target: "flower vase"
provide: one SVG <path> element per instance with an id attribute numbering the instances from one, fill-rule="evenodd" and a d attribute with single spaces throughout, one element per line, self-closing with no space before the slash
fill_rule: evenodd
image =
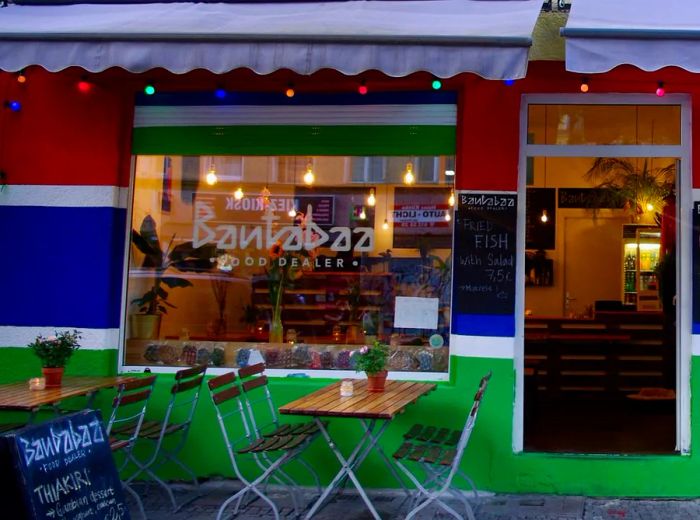
<path id="1" fill-rule="evenodd" d="M 367 389 L 370 392 L 383 392 L 385 389 L 385 385 L 388 372 L 385 370 L 379 372 L 373 373 L 367 373 L 367 378 L 368 382 Z"/>
<path id="2" fill-rule="evenodd" d="M 62 382 L 62 378 L 64 371 L 64 367 L 42 367 L 42 373 L 45 379 L 45 388 L 54 388 L 61 387 Z"/>
<path id="3" fill-rule="evenodd" d="M 277 310 L 274 311 L 272 319 L 270 323 L 269 334 L 269 343 L 282 343 L 284 340 L 284 333 L 283 326 L 281 318 L 281 312 Z"/>

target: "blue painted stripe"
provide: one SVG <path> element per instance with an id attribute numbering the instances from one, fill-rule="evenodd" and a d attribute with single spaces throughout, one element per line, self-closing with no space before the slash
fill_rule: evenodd
<path id="1" fill-rule="evenodd" d="M 102 328 L 118 328 L 120 320 L 126 214 L 125 209 L 98 207 L 78 208 L 74 207 L 0 206 L 0 222 L 4 223 L 0 237 L 2 253 L 0 257 L 0 270 L 3 274 L 3 296 L 0 300 L 0 325 Z"/>
<path id="2" fill-rule="evenodd" d="M 464 314 L 454 314 L 452 324 L 452 334 L 479 336 L 510 337 L 515 337 L 515 317 L 511 314 L 498 315 Z"/>
<path id="3" fill-rule="evenodd" d="M 700 323 L 693 323 L 692 328 L 692 334 L 696 335 L 700 335 Z"/>
<path id="4" fill-rule="evenodd" d="M 369 93 L 365 95 L 354 93 L 328 94 L 307 94 L 299 93 L 290 99 L 282 92 L 270 93 L 228 92 L 223 99 L 219 98 L 212 92 L 166 93 L 157 93 L 149 96 L 142 93 L 136 94 L 136 106 L 234 105 L 279 105 L 284 106 L 307 105 L 363 105 L 386 104 L 457 104 L 457 93 L 451 91 L 385 92 Z"/>

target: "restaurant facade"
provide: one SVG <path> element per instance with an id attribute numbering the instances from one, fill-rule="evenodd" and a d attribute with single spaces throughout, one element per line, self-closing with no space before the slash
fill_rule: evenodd
<path id="1" fill-rule="evenodd" d="M 0 120 L 1 219 L 6 295 L 0 300 L 2 381 L 33 377 L 40 366 L 23 345 L 55 327 L 83 330 L 84 346 L 68 364 L 68 374 L 159 373 L 152 413 L 164 409 L 173 372 L 185 366 L 207 363 L 209 375 L 264 361 L 278 406 L 341 378 L 356 377 L 351 352 L 376 339 L 390 345 L 389 378 L 437 381 L 439 387 L 400 416 L 381 439 L 386 451 L 399 446 L 404 429 L 422 421 L 460 430 L 480 377 L 493 373 L 463 467 L 481 490 L 505 492 L 643 496 L 694 496 L 700 493 L 697 436 L 695 317 L 696 180 L 691 165 L 699 142 L 693 131 L 700 91 L 693 63 L 677 63 L 673 19 L 662 35 L 644 30 L 610 10 L 610 28 L 589 23 L 596 6 L 575 4 L 565 30 L 566 60 L 528 61 L 528 52 L 541 1 L 462 2 L 463 8 L 448 0 L 426 3 L 456 26 L 486 15 L 477 37 L 418 33 L 423 9 L 391 11 L 402 30 L 391 45 L 381 33 L 359 43 L 318 33 L 313 4 L 305 4 L 307 25 L 281 41 L 261 33 L 188 39 L 179 25 L 160 38 L 106 31 L 103 39 L 84 29 L 42 26 L 41 9 L 87 8 L 9 5 L 2 29 L 0 86 L 6 104 Z M 202 477 L 230 474 L 210 401 L 202 398 L 184 458 Z M 384 488 L 396 485 L 370 456 L 358 473 L 367 486 Z M 213 7 L 170 4 L 163 17 L 191 16 Z M 360 436 L 359 426 L 333 422 L 347 448 Z M 245 15 L 265 18 L 264 6 L 245 6 Z M 308 460 L 323 460 L 325 446 L 315 445 Z M 21 23 L 31 13 L 35 26 L 30 33 Z M 110 6 L 88 6 L 94 16 Z"/>

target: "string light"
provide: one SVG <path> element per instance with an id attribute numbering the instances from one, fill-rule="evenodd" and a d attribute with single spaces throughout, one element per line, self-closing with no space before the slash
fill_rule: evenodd
<path id="1" fill-rule="evenodd" d="M 14 112 L 18 112 L 20 111 L 22 107 L 20 102 L 16 100 L 5 101 L 5 106 Z"/>
<path id="2" fill-rule="evenodd" d="M 589 91 L 589 87 L 588 78 L 583 78 L 581 82 L 580 89 L 580 90 L 582 93 L 586 93 Z"/>
<path id="3" fill-rule="evenodd" d="M 220 99 L 225 99 L 227 93 L 225 89 L 221 87 L 218 87 L 215 91 L 214 93 L 217 98 Z"/>
<path id="4" fill-rule="evenodd" d="M 311 186 L 315 181 L 315 177 L 312 166 L 311 162 L 310 161 L 307 165 L 306 171 L 303 176 L 303 181 L 307 186 Z"/>
<path id="5" fill-rule="evenodd" d="M 451 221 L 451 217 L 449 209 L 448 211 L 446 211 L 444 218 L 447 222 Z"/>
<path id="6" fill-rule="evenodd" d="M 26 83 L 27 79 L 26 74 L 25 76 L 24 70 L 20 70 L 18 73 L 17 78 L 17 82 L 22 84 Z"/>
<path id="7" fill-rule="evenodd" d="M 540 217 L 541 222 L 546 223 L 548 222 L 549 218 L 548 219 L 548 214 L 546 209 L 543 209 L 542 214 Z"/>
<path id="8" fill-rule="evenodd" d="M 91 91 L 93 84 L 85 79 L 86 78 L 82 78 L 77 84 L 77 89 L 82 93 L 87 93 Z"/>
<path id="9" fill-rule="evenodd" d="M 367 216 L 364 206 L 361 209 L 359 216 L 359 219 L 364 220 L 368 217 Z"/>
<path id="10" fill-rule="evenodd" d="M 147 95 L 151 95 L 155 94 L 156 90 L 155 86 L 154 85 L 149 83 L 144 88 L 144 93 Z"/>
<path id="11" fill-rule="evenodd" d="M 270 204 L 270 197 L 271 193 L 267 185 L 261 190 L 260 196 L 261 202 L 264 209 L 265 209 L 266 211 Z"/>
<path id="12" fill-rule="evenodd" d="M 448 204 L 451 208 L 452 207 L 455 205 L 455 197 L 454 190 L 451 190 L 450 196 L 449 196 L 448 200 Z"/>
<path id="13" fill-rule="evenodd" d="M 214 164 L 213 165 L 213 161 L 208 171 L 205 178 L 206 183 L 211 186 L 215 185 L 218 181 L 218 178 Z"/>
<path id="14" fill-rule="evenodd" d="M 375 206 L 376 202 L 375 191 L 375 189 L 371 187 L 369 195 L 367 199 L 367 204 L 370 206 Z"/>
<path id="15" fill-rule="evenodd" d="M 664 84 L 661 80 L 660 82 L 659 80 L 657 88 L 655 92 L 658 97 L 663 97 L 665 94 L 665 89 Z"/>
<path id="16" fill-rule="evenodd" d="M 388 218 L 387 220 L 386 217 L 382 225 L 382 229 L 384 230 L 388 230 L 389 228 Z"/>
<path id="17" fill-rule="evenodd" d="M 432 82 L 431 85 L 433 90 L 440 90 L 442 87 L 442 83 L 439 79 L 435 78 Z"/>
<path id="18" fill-rule="evenodd" d="M 288 215 L 292 218 L 295 218 L 297 215 L 297 211 L 295 207 L 293 207 L 288 211 Z"/>
<path id="19" fill-rule="evenodd" d="M 234 192 L 233 194 L 235 199 L 238 200 L 239 200 L 243 199 L 244 195 L 244 193 L 242 187 L 239 186 Z"/>
<path id="20" fill-rule="evenodd" d="M 406 169 L 404 174 L 403 179 L 404 184 L 409 185 L 411 185 L 415 183 L 415 176 L 413 172 L 413 166 L 411 162 L 407 162 Z"/>
<path id="21" fill-rule="evenodd" d="M 366 95 L 368 92 L 368 86 L 367 88 L 366 83 L 363 79 L 360 83 L 360 84 L 358 87 L 358 93 L 362 95 Z"/>
<path id="22" fill-rule="evenodd" d="M 295 91 L 293 83 L 289 83 L 287 88 L 285 92 L 285 95 L 289 98 L 290 98 L 294 97 L 295 93 Z"/>
<path id="23" fill-rule="evenodd" d="M 515 80 L 513 79 L 505 79 L 504 82 L 505 85 L 508 86 L 513 86 L 515 82 Z"/>

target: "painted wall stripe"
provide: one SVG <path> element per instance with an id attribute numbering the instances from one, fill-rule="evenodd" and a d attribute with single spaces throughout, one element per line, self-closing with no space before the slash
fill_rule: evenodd
<path id="1" fill-rule="evenodd" d="M 515 333 L 515 318 L 513 314 L 501 315 L 473 314 L 453 314 L 452 320 L 452 329 L 453 335 L 457 334 L 469 336 L 481 336 L 514 337 Z"/>
<path id="2" fill-rule="evenodd" d="M 35 338 L 40 335 L 47 337 L 53 335 L 57 332 L 67 330 L 74 330 L 70 328 L 31 327 L 0 326 L 0 348 L 7 347 L 20 347 L 25 346 L 34 341 Z M 119 340 L 119 329 L 115 328 L 111 329 L 101 329 L 78 328 L 83 338 L 80 340 L 81 350 L 94 350 L 117 349 Z"/>
<path id="3" fill-rule="evenodd" d="M 695 334 L 695 333 L 690 337 L 692 338 L 691 343 L 691 351 L 693 356 L 700 356 L 700 334 Z"/>
<path id="4" fill-rule="evenodd" d="M 317 106 L 292 106 L 288 107 L 270 106 L 152 106 L 135 108 L 134 127 L 163 126 L 262 125 L 313 125 L 326 126 L 349 125 L 434 125 L 456 126 L 456 105 L 371 105 L 337 106 L 315 105 Z"/>
<path id="5" fill-rule="evenodd" d="M 123 274 L 123 254 L 126 231 L 126 211 L 122 209 L 97 207 L 78 208 L 70 207 L 0 206 L 0 222 L 12 223 L 3 229 L 2 240 L 6 245 L 0 258 L 0 270 L 3 274 L 3 296 L 0 300 L 0 325 L 21 326 L 36 326 L 107 329 L 119 327 L 121 306 L 121 282 Z"/>
<path id="6" fill-rule="evenodd" d="M 283 126 L 250 125 L 242 126 L 139 127 L 133 130 L 133 154 L 226 155 L 396 155 L 410 156 L 455 154 L 455 127 L 435 125 L 395 126 Z"/>
<path id="7" fill-rule="evenodd" d="M 442 89 L 441 91 L 417 91 L 371 92 L 361 96 L 354 92 L 338 93 L 331 94 L 323 93 L 312 94 L 300 92 L 290 99 L 282 91 L 266 93 L 240 92 L 227 92 L 223 98 L 217 97 L 213 91 L 203 92 L 159 92 L 153 95 L 137 94 L 136 99 L 136 106 L 147 106 L 170 105 L 178 106 L 197 105 L 214 105 L 218 106 L 235 105 L 272 105 L 277 107 L 319 105 L 335 105 L 412 104 L 457 104 L 457 92 Z"/>
<path id="8" fill-rule="evenodd" d="M 467 357 L 490 358 L 513 359 L 515 348 L 515 338 L 511 337 L 498 337 L 476 336 L 452 334 L 450 338 L 450 354 L 456 356 Z"/>
<path id="9" fill-rule="evenodd" d="M 128 197 L 128 189 L 114 186 L 72 186 L 50 185 L 7 185 L 0 195 L 0 206 L 31 206 L 54 207 L 95 207 L 126 208 Z"/>

